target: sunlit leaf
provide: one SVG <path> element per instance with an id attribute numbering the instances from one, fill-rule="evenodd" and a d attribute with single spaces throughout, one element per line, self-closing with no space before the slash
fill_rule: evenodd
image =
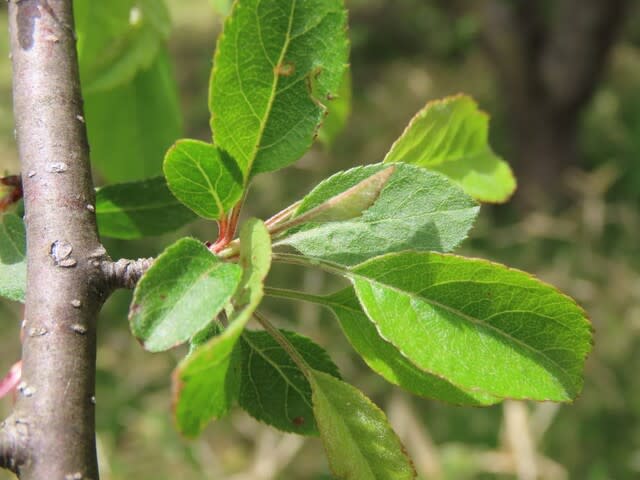
<path id="1" fill-rule="evenodd" d="M 433 253 L 404 252 L 376 258 L 355 267 L 350 273 L 354 287 L 363 309 L 381 336 L 393 345 L 418 368 L 443 378 L 466 391 L 477 391 L 498 397 L 539 400 L 568 401 L 576 397 L 582 388 L 584 360 L 591 347 L 591 329 L 584 312 L 572 299 L 525 273 L 486 261 Z"/>
<path id="2" fill-rule="evenodd" d="M 241 242 L 240 261 L 243 271 L 242 281 L 232 300 L 233 310 L 229 317 L 229 326 L 221 333 L 197 348 L 178 365 L 173 375 L 174 405 L 174 414 L 178 428 L 184 435 L 194 436 L 200 433 L 209 421 L 219 418 L 225 415 L 238 397 L 240 385 L 241 353 L 238 341 L 247 323 L 262 300 L 263 294 L 263 284 L 271 265 L 271 249 L 270 238 L 264 223 L 259 220 L 251 219 L 244 224 L 240 236 Z"/>
<path id="3" fill-rule="evenodd" d="M 479 111 L 476 104 L 470 97 L 460 95 L 442 100 L 431 102 L 414 117 L 403 134 L 395 143 L 385 158 L 384 162 L 405 162 L 440 172 L 457 182 L 471 196 L 481 201 L 492 202 L 504 202 L 511 196 L 517 186 L 509 165 L 494 153 L 488 143 L 488 129 L 489 117 L 483 112 Z"/>
<path id="4" fill-rule="evenodd" d="M 276 170 L 296 161 L 310 146 L 317 128 L 325 112 L 324 103 L 338 92 L 347 60 L 346 14 L 342 0 L 283 0 L 276 2 L 262 2 L 258 0 L 237 1 L 224 25 L 224 31 L 218 43 L 210 90 L 211 124 L 216 145 L 229 153 L 238 163 L 246 178 L 261 172 Z"/>
<path id="5" fill-rule="evenodd" d="M 375 326 L 363 312 L 352 289 L 346 289 L 326 298 L 326 304 L 335 314 L 340 323 L 343 331 L 354 348 L 370 368 L 392 383 L 401 387 L 407 391 L 420 396 L 434 399 L 458 405 L 469 405 L 473 406 L 490 405 L 502 400 L 480 391 L 466 391 L 459 388 L 444 379 L 420 369 L 414 364 L 397 348 L 382 337 Z"/>
<path id="6" fill-rule="evenodd" d="M 408 480 L 417 478 L 413 466 L 398 438 L 391 428 L 383 412 L 356 388 L 328 374 L 312 370 L 309 375 L 313 393 L 313 404 L 315 416 L 331 469 L 338 478 L 345 479 L 372 480 Z"/>
<path id="7" fill-rule="evenodd" d="M 184 139 L 177 142 L 170 148 L 165 157 L 163 168 L 169 187 L 175 196 L 185 205 L 202 217 L 216 220 L 222 218 L 242 198 L 243 188 L 242 174 L 238 169 L 232 159 L 212 145 L 201 141 Z"/>
<path id="8" fill-rule="evenodd" d="M 381 254 L 409 249 L 441 251 L 451 251 L 464 240 L 478 213 L 479 206 L 456 185 L 442 175 L 406 164 L 397 164 L 394 173 L 386 183 L 376 202 L 360 216 L 344 221 L 321 223 L 309 222 L 293 234 L 278 241 L 276 245 L 291 245 L 305 255 L 327 259 L 344 264 L 353 264 Z M 302 202 L 295 215 L 301 215 L 387 167 L 384 163 L 360 167 L 336 174 L 318 185 Z"/>
<path id="9" fill-rule="evenodd" d="M 137 284 L 131 306 L 129 316 L 132 331 L 148 351 L 161 351 L 171 348 L 187 341 L 212 321 L 222 309 L 234 293 L 240 281 L 242 270 L 238 265 L 221 261 L 200 242 L 190 238 L 184 238 L 167 248 L 157 259 Z"/>

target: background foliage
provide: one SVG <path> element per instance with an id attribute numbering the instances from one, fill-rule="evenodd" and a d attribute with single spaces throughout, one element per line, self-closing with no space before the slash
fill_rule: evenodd
<path id="1" fill-rule="evenodd" d="M 561 183 L 568 200 L 552 208 L 549 199 L 541 196 L 526 210 L 518 203 L 484 210 L 462 253 L 496 260 L 532 272 L 575 297 L 589 312 L 596 330 L 596 346 L 588 361 L 585 387 L 580 399 L 572 406 L 526 405 L 524 424 L 517 403 L 483 409 L 463 409 L 409 397 L 389 387 L 352 354 L 333 317 L 312 306 L 269 302 L 269 314 L 281 327 L 295 327 L 329 348 L 341 371 L 386 410 L 425 478 L 475 479 L 514 478 L 514 462 L 523 461 L 513 437 L 530 439 L 537 447 L 543 478 L 630 479 L 640 475 L 640 388 L 636 377 L 640 367 L 640 270 L 637 239 L 640 232 L 640 177 L 637 158 L 640 152 L 640 36 L 636 30 L 640 12 L 634 8 L 594 96 L 580 118 L 580 163 L 562 176 Z M 413 114 L 426 100 L 464 91 L 473 95 L 492 116 L 492 143 L 499 155 L 510 160 L 513 148 L 505 106 L 493 67 L 481 48 L 477 12 L 433 0 L 350 0 L 354 100 L 348 125 L 330 151 L 315 148 L 293 167 L 279 174 L 258 176 L 248 202 L 247 214 L 262 217 L 304 195 L 320 179 L 353 165 L 380 161 Z M 187 442 L 178 436 L 168 414 L 169 375 L 179 356 L 145 354 L 127 330 L 126 313 L 130 293 L 122 292 L 112 298 L 101 315 L 98 362 L 98 436 L 103 478 L 321 479 L 329 478 L 318 440 L 282 435 L 254 421 L 241 411 L 209 427 L 199 440 Z M 206 99 L 212 48 L 221 23 L 214 8 L 224 8 L 224 1 L 169 0 L 173 29 L 167 30 L 160 15 L 148 35 L 150 40 L 168 37 L 173 71 L 167 70 L 166 60 L 146 50 L 138 53 L 139 70 L 122 69 L 123 78 L 132 79 L 139 92 L 144 92 L 145 72 L 154 68 L 178 80 L 183 136 L 208 140 L 210 133 Z M 10 69 L 6 36 L 0 36 L 0 169 L 17 172 L 10 98 Z M 19 356 L 20 305 L 8 302 L 0 304 L 0 371 L 5 372 Z M 155 255 L 161 247 L 189 232 L 207 239 L 216 234 L 200 223 L 172 235 L 136 242 L 108 241 L 109 250 L 113 257 Z M 281 286 L 305 284 L 306 289 L 322 293 L 331 288 L 324 274 L 279 267 L 271 274 Z M 159 156 L 151 149 L 151 170 L 132 170 L 130 162 L 96 172 L 97 183 L 158 173 L 163 148 Z M 150 151 L 143 140 L 150 131 L 155 113 L 142 121 L 150 129 L 132 136 L 138 156 Z M 167 137 L 167 146 L 181 134 L 178 122 L 167 131 L 154 132 Z M 131 106 L 130 84 L 118 93 L 118 100 Z M 379 22 L 393 3 L 394 21 Z M 9 400 L 1 401 L 0 413 L 7 412 Z M 6 28 L 6 11 L 2 10 L 0 21 Z"/>

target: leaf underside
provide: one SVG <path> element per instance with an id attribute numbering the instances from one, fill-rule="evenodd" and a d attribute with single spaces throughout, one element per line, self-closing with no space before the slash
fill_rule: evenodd
<path id="1" fill-rule="evenodd" d="M 275 245 L 289 245 L 308 256 L 321 258 L 347 265 L 352 265 L 382 254 L 410 249 L 446 252 L 452 250 L 465 239 L 478 213 L 479 205 L 443 175 L 405 164 L 397 164 L 394 173 L 386 183 L 376 202 L 360 216 L 346 221 L 319 223 L 311 222 L 279 241 Z M 364 167 L 359 167 L 336 174 L 318 185 L 302 202 L 296 213 L 300 215 L 387 167 L 381 163 Z"/>
<path id="2" fill-rule="evenodd" d="M 328 374 L 312 370 L 309 375 L 313 390 L 313 403 L 315 415 L 331 469 L 338 478 L 365 480 L 408 480 L 416 478 L 413 466 L 397 436 L 391 428 L 385 415 L 378 407 L 354 387 Z"/>

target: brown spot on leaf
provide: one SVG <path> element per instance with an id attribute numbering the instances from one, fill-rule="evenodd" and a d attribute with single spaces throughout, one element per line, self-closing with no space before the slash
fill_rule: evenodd
<path id="1" fill-rule="evenodd" d="M 305 422 L 305 418 L 302 416 L 301 416 L 294 418 L 292 421 L 293 424 L 297 426 L 302 426 Z"/>
<path id="2" fill-rule="evenodd" d="M 140 304 L 132 304 L 130 307 L 129 317 L 131 317 L 139 313 L 141 306 Z"/>
<path id="3" fill-rule="evenodd" d="M 288 76 L 286 77 L 293 75 L 295 72 L 295 64 L 294 64 L 290 62 L 282 62 L 277 65 L 274 70 L 276 74 L 276 75 L 281 76 Z"/>

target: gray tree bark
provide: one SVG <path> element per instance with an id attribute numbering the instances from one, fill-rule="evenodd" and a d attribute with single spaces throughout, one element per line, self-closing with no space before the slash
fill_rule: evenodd
<path id="1" fill-rule="evenodd" d="M 17 140 L 22 172 L 27 240 L 27 289 L 25 306 L 22 381 L 18 387 L 17 401 L 11 416 L 0 424 L 0 467 L 9 468 L 25 480 L 47 480 L 98 479 L 95 439 L 95 401 L 96 319 L 102 304 L 115 287 L 131 288 L 149 264 L 148 260 L 111 262 L 100 242 L 96 226 L 94 189 L 91 174 L 75 44 L 72 0 L 9 0 L 9 14 L 13 76 L 13 93 Z"/>

